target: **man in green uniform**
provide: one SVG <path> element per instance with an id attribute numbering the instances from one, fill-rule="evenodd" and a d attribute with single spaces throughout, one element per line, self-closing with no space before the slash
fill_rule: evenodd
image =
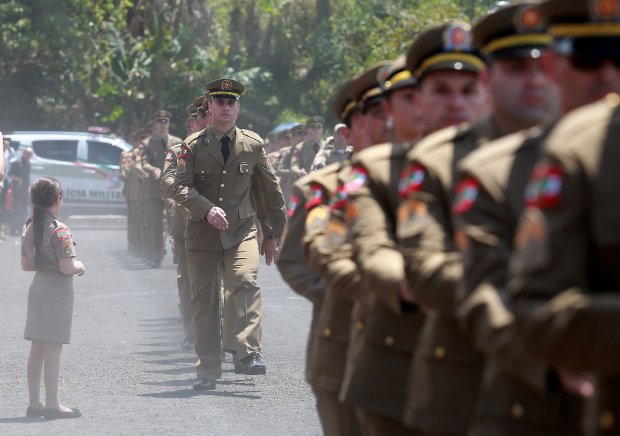
<path id="1" fill-rule="evenodd" d="M 164 254 L 163 220 L 164 216 L 164 204 L 160 195 L 160 180 L 167 151 L 171 146 L 181 142 L 181 139 L 169 134 L 169 126 L 171 113 L 161 110 L 154 113 L 153 118 L 153 128 L 151 137 L 146 141 L 146 145 L 142 152 L 142 170 L 149 176 L 145 181 L 146 215 L 146 228 L 147 258 L 149 266 L 153 268 L 159 268 Z"/>
<path id="2" fill-rule="evenodd" d="M 297 143 L 291 150 L 291 159 L 290 170 L 294 177 L 299 178 L 308 174 L 316 155 L 324 146 L 322 139 L 324 119 L 319 116 L 313 116 L 308 119 L 304 127 L 307 133 L 303 142 Z"/>
<path id="3" fill-rule="evenodd" d="M 263 202 L 270 228 L 260 248 L 268 265 L 273 261 L 286 220 L 284 199 L 272 168 L 267 163 L 261 139 L 256 133 L 235 127 L 240 108 L 239 99 L 246 87 L 232 79 L 218 79 L 207 84 L 212 126 L 190 137 L 179 152 L 174 189 L 174 199 L 189 210 L 190 216 L 186 232 L 186 248 L 192 296 L 192 306 L 196 351 L 199 359 L 196 367 L 198 380 L 193 387 L 198 390 L 215 389 L 215 380 L 221 376 L 222 350 L 220 320 L 220 281 L 222 277 L 225 289 L 230 290 L 237 317 L 236 329 L 237 347 L 236 351 L 244 372 L 250 374 L 265 374 L 266 368 L 261 357 L 261 306 L 260 289 L 256 282 L 259 259 L 259 250 L 255 220 L 256 212 L 252 200 Z"/>
<path id="4" fill-rule="evenodd" d="M 425 313 L 416 303 L 404 301 L 401 295 L 405 280 L 405 261 L 397 244 L 396 225 L 396 210 L 400 201 L 398 187 L 401 170 L 405 164 L 405 156 L 416 142 L 408 142 L 382 145 L 362 152 L 353 159 L 353 167 L 344 184 L 345 194 L 349 199 L 342 207 L 355 249 L 356 259 L 363 282 L 371 291 L 366 317 L 359 320 L 364 339 L 352 370 L 348 388 L 343 394 L 351 397 L 362 389 L 373 386 L 370 373 L 383 373 L 382 384 L 374 383 L 374 394 L 383 399 L 367 407 L 371 412 L 369 422 L 375 430 L 374 434 L 417 434 L 421 431 L 442 433 L 436 429 L 428 429 L 415 425 L 409 428 L 403 417 L 408 399 L 407 383 L 412 361 L 425 320 Z M 468 43 L 471 38 L 470 27 L 462 23 L 451 23 L 427 30 L 415 40 L 409 51 L 408 73 L 399 74 L 397 62 L 392 69 L 388 69 L 385 78 L 386 88 L 397 92 L 411 86 L 411 80 L 417 80 L 419 91 L 412 96 L 424 111 L 424 122 L 417 126 L 417 132 L 440 127 L 449 120 L 462 121 L 479 118 L 485 111 L 485 96 L 477 75 L 485 65 Z M 419 384 L 409 390 L 412 395 L 427 389 L 434 389 L 435 384 Z M 409 129 L 398 128 L 398 137 L 410 135 Z M 414 110 L 402 116 L 415 116 Z"/>
<path id="5" fill-rule="evenodd" d="M 543 360 L 533 359 L 519 344 L 513 310 L 507 290 L 509 256 L 513 250 L 517 224 L 526 204 L 524 197 L 528 180 L 551 125 L 506 137 L 489 145 L 488 149 L 474 152 L 461 163 L 460 180 L 453 209 L 455 215 L 456 239 L 463 256 L 465 274 L 462 288 L 466 297 L 459 309 L 461 321 L 481 349 L 488 353 L 487 375 L 474 424 L 475 434 L 587 434 L 584 423 L 586 405 L 578 392 L 561 382 L 562 374 Z M 559 86 L 563 112 L 599 99 L 605 91 L 619 90 L 618 68 L 604 62 L 594 63 L 589 69 L 567 61 L 566 38 L 587 38 L 599 51 L 616 50 L 618 38 L 610 40 L 610 34 L 599 34 L 599 26 L 587 21 L 599 21 L 589 15 L 587 2 L 581 2 L 581 11 L 570 18 L 581 29 L 571 35 L 563 32 L 561 37 L 555 36 L 552 52 L 544 60 L 536 62 L 550 71 L 554 62 L 559 69 L 553 74 Z M 528 10 L 525 6 L 509 8 L 494 21 L 533 22 L 552 22 L 552 29 L 567 29 L 565 3 L 541 4 L 542 18 L 536 19 L 536 10 Z M 484 21 L 479 24 L 479 35 L 482 40 L 490 38 L 498 23 Z M 512 104 L 513 110 L 510 114 L 515 121 L 526 114 L 523 105 Z M 578 55 L 597 60 L 598 53 L 588 48 Z M 495 56 L 493 48 L 498 45 L 491 40 L 483 42 L 491 56 Z M 507 15 L 512 9 L 518 18 Z M 511 89 L 518 82 L 511 80 Z"/>
<path id="6" fill-rule="evenodd" d="M 308 298 L 313 304 L 313 313 L 306 358 L 306 379 L 312 388 L 316 398 L 318 412 L 325 435 L 355 435 L 361 433 L 353 408 L 342 404 L 337 400 L 344 367 L 348 335 L 351 302 L 342 305 L 340 310 L 336 309 L 334 291 L 327 297 L 328 313 L 336 312 L 335 317 L 340 322 L 335 329 L 332 324 L 328 338 L 317 329 L 327 291 L 326 284 L 319 274 L 309 270 L 302 246 L 304 240 L 313 238 L 329 213 L 328 200 L 336 192 L 338 171 L 343 167 L 340 163 L 323 169 L 299 180 L 295 184 L 291 195 L 286 236 L 278 262 L 278 267 L 283 277 L 294 291 Z M 347 82 L 340 90 L 334 101 L 334 110 L 337 116 L 352 127 L 351 118 L 359 115 L 359 110 L 349 96 L 350 82 Z M 328 267 L 340 268 L 334 263 Z M 350 128 L 344 127 L 348 133 Z"/>

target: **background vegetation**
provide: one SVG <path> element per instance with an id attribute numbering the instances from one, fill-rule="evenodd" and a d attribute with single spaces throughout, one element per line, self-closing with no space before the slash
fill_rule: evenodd
<path id="1" fill-rule="evenodd" d="M 497 0 L 147 0 L 3 0 L 0 4 L 0 124 L 1 130 L 82 130 L 91 125 L 104 125 L 123 136 L 147 122 L 154 110 L 164 108 L 174 113 L 173 132 L 181 136 L 184 131 L 185 107 L 196 96 L 204 92 L 204 83 L 215 78 L 229 76 L 246 83 L 248 90 L 243 99 L 239 125 L 247 126 L 264 135 L 276 124 L 286 121 L 303 121 L 309 115 L 322 114 L 332 123 L 331 102 L 334 93 L 343 82 L 379 59 L 392 59 L 405 52 L 415 36 L 429 26 L 456 18 L 470 21 L 483 15 Z"/>

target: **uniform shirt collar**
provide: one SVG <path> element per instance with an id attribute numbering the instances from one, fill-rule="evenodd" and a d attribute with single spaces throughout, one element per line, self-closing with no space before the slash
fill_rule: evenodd
<path id="1" fill-rule="evenodd" d="M 214 135 L 218 141 L 219 143 L 224 136 L 228 136 L 230 139 L 232 144 L 233 143 L 235 142 L 236 131 L 235 127 L 231 128 L 231 130 L 225 134 L 218 132 L 215 128 L 211 127 Z"/>

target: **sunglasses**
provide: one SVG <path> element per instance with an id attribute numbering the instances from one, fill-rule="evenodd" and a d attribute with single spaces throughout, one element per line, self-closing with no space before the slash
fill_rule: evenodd
<path id="1" fill-rule="evenodd" d="M 309 124 L 308 123 L 307 128 L 314 128 L 319 129 L 323 127 L 322 124 L 314 123 L 313 124 Z"/>
<path id="2" fill-rule="evenodd" d="M 585 71 L 593 71 L 601 68 L 606 61 L 610 61 L 616 69 L 620 69 L 620 51 L 613 53 L 595 53 L 575 52 L 570 55 L 569 58 L 571 64 L 574 68 Z"/>

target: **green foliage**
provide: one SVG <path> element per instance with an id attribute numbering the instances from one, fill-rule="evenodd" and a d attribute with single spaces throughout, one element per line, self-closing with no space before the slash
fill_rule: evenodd
<path id="1" fill-rule="evenodd" d="M 119 133 L 126 134 L 142 125 L 154 111 L 164 108 L 174 113 L 173 132 L 182 135 L 186 105 L 204 90 L 204 83 L 217 77 L 230 76 L 245 83 L 247 88 L 239 124 L 264 133 L 282 121 L 302 121 L 309 115 L 320 114 L 335 123 L 331 110 L 332 97 L 343 82 L 378 60 L 391 59 L 405 53 L 415 36 L 429 26 L 457 18 L 480 17 L 495 4 L 495 0 L 319 0 L 202 0 L 8 0 L 0 3 L 0 117 L 3 129 L 83 129 L 92 124 L 107 124 Z"/>

